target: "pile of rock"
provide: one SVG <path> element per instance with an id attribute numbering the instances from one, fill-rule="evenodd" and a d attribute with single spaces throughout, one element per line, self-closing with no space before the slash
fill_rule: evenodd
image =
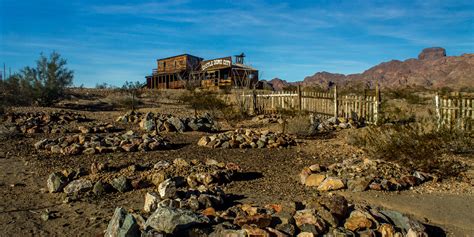
<path id="1" fill-rule="evenodd" d="M 365 121 L 363 118 L 359 118 L 355 112 L 350 118 L 346 118 L 342 117 L 337 118 L 333 117 L 325 120 L 312 114 L 310 116 L 310 123 L 313 129 L 321 132 L 338 130 L 352 128 L 357 128 L 364 127 L 365 125 Z"/>
<path id="2" fill-rule="evenodd" d="M 116 120 L 117 122 L 130 123 L 139 123 L 140 128 L 146 131 L 155 131 L 160 132 L 164 131 L 169 132 L 200 131 L 209 132 L 218 131 L 218 126 L 217 122 L 213 120 L 209 114 L 205 114 L 199 117 L 190 117 L 180 118 L 170 114 L 162 114 L 149 112 L 144 114 L 143 113 L 131 111 L 120 117 Z"/>
<path id="3" fill-rule="evenodd" d="M 69 123 L 73 121 L 78 122 L 84 122 L 89 120 L 85 116 L 80 114 L 67 111 L 60 111 L 58 112 L 53 112 L 49 113 L 39 112 L 18 113 L 16 112 L 6 113 L 3 117 L 4 122 L 8 123 L 15 127 L 18 132 L 25 133 L 63 133 L 70 132 L 62 126 Z"/>
<path id="4" fill-rule="evenodd" d="M 237 129 L 237 130 L 213 135 L 209 136 L 204 136 L 198 141 L 198 145 L 207 147 L 212 148 L 280 148 L 292 146 L 296 144 L 294 137 L 286 134 L 269 132 L 269 130 L 261 131 L 255 131 L 248 129 Z"/>
<path id="5" fill-rule="evenodd" d="M 85 134 L 90 133 L 113 133 L 118 131 L 122 129 L 116 127 L 112 124 L 108 123 L 99 123 L 97 124 L 83 125 L 78 127 L 78 129 L 80 132 Z"/>
<path id="6" fill-rule="evenodd" d="M 141 136 L 132 131 L 129 131 L 125 133 L 103 134 L 79 134 L 64 136 L 54 139 L 44 139 L 34 144 L 36 149 L 46 150 L 55 153 L 60 153 L 66 155 L 89 154 L 119 152 L 150 151 L 165 149 L 169 147 L 169 141 L 158 135 L 145 134 Z"/>
<path id="7" fill-rule="evenodd" d="M 361 159 L 355 158 L 346 160 L 341 163 L 336 163 L 330 166 L 326 167 L 316 164 L 304 168 L 300 174 L 300 179 L 303 184 L 307 186 L 316 187 L 320 191 L 327 191 L 343 189 L 347 189 L 358 192 L 367 190 L 392 191 L 407 189 L 418 185 L 422 183 L 437 178 L 429 174 L 419 171 L 412 171 L 395 163 L 379 160 Z"/>
<path id="8" fill-rule="evenodd" d="M 273 123 L 283 123 L 284 121 L 281 117 L 281 115 L 271 114 L 261 114 L 263 115 L 259 115 L 252 118 L 252 121 L 258 123 L 266 124 Z"/>
<path id="9" fill-rule="evenodd" d="M 116 209 L 104 236 L 115 236 L 129 234 L 126 236 L 210 236 L 214 237 L 225 236 L 297 236 L 301 237 L 326 236 L 427 236 L 426 229 L 421 223 L 398 212 L 350 204 L 344 197 L 335 195 L 329 196 L 322 196 L 303 203 L 296 203 L 290 202 L 282 204 L 273 204 L 262 207 L 245 204 L 234 205 L 226 209 L 216 209 L 207 205 L 197 208 L 199 201 L 191 198 L 186 202 L 174 202 L 154 201 L 161 198 L 161 194 L 148 193 L 145 198 L 145 214 L 135 211 L 128 212 L 121 208 Z M 196 202 L 195 208 L 191 209 L 187 204 Z M 147 205 L 151 202 L 155 205 Z"/>
<path id="10" fill-rule="evenodd" d="M 240 171 L 239 167 L 232 163 L 221 163 L 214 160 L 208 160 L 205 162 L 194 160 L 189 163 L 187 161 L 177 158 L 173 162 L 161 161 L 155 164 L 133 165 L 123 168 L 112 167 L 105 163 L 93 163 L 90 168 L 89 172 L 82 169 L 75 170 L 67 169 L 60 172 L 54 172 L 48 177 L 47 184 L 48 191 L 52 193 L 63 192 L 67 194 L 77 194 L 92 193 L 99 195 L 109 192 L 127 192 L 136 189 L 151 187 L 155 187 L 159 195 L 151 193 L 147 196 L 148 210 L 154 209 L 155 204 L 162 203 L 169 203 L 175 205 L 179 204 L 184 205 L 182 201 L 186 200 L 187 205 L 192 209 L 198 208 L 202 205 L 206 206 L 222 203 L 224 196 L 218 185 L 229 182 L 236 173 Z"/>

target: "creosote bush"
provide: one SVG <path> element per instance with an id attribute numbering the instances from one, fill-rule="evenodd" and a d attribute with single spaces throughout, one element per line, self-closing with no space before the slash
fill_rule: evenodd
<path id="1" fill-rule="evenodd" d="M 306 137 L 311 136 L 316 134 L 316 127 L 310 123 L 310 121 L 309 116 L 305 115 L 300 115 L 287 119 L 286 127 L 286 131 L 287 133 L 296 135 L 299 137 Z"/>
<path id="2" fill-rule="evenodd" d="M 448 161 L 440 158 L 444 154 L 474 153 L 474 140 L 471 134 L 460 130 L 448 129 L 437 129 L 434 124 L 417 122 L 405 125 L 393 125 L 377 127 L 369 127 L 351 132 L 347 137 L 347 143 L 364 148 L 373 158 L 393 161 L 402 165 L 418 170 L 435 173 L 441 176 L 455 176 L 465 169 L 464 165 L 457 161 Z"/>
<path id="3" fill-rule="evenodd" d="M 179 100 L 184 103 L 188 105 L 195 112 L 195 116 L 197 116 L 197 111 L 205 111 L 209 112 L 212 116 L 216 116 L 217 111 L 221 111 L 228 106 L 222 99 L 218 98 L 217 94 L 212 92 L 204 91 L 191 91 L 180 96 Z"/>

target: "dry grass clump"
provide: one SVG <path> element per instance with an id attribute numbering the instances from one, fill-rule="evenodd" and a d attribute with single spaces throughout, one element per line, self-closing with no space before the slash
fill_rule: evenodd
<path id="1" fill-rule="evenodd" d="M 298 137 L 308 137 L 316 134 L 317 130 L 315 126 L 310 123 L 310 121 L 309 116 L 299 115 L 301 116 L 296 116 L 291 118 L 287 120 L 286 125 L 286 131 L 287 133 L 296 135 Z"/>
<path id="2" fill-rule="evenodd" d="M 354 131 L 347 136 L 347 143 L 364 148 L 373 158 L 393 161 L 410 168 L 439 174 L 441 176 L 455 176 L 466 169 L 462 163 L 454 160 L 448 161 L 440 158 L 444 154 L 474 154 L 474 140 L 472 134 L 460 130 L 450 129 L 439 129 L 432 123 L 421 123 L 419 122 L 406 125 L 395 125 L 376 127 L 370 127 Z"/>

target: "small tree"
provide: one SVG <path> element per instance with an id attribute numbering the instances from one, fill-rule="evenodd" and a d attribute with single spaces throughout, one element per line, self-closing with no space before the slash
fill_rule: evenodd
<path id="1" fill-rule="evenodd" d="M 132 111 L 136 109 L 135 108 L 137 101 L 138 96 L 141 94 L 141 89 L 143 86 L 143 84 L 142 83 L 138 81 L 134 82 L 130 82 L 126 81 L 122 87 L 121 90 L 125 92 L 130 96 L 131 96 L 131 107 Z"/>
<path id="2" fill-rule="evenodd" d="M 40 58 L 37 60 L 35 68 L 27 66 L 6 80 L 3 85 L 5 91 L 4 96 L 11 98 L 11 104 L 22 104 L 29 103 L 34 101 L 41 105 L 49 105 L 53 103 L 63 95 L 66 87 L 72 85 L 73 77 L 73 71 L 66 68 L 67 61 L 54 51 L 48 58 L 41 54 Z"/>

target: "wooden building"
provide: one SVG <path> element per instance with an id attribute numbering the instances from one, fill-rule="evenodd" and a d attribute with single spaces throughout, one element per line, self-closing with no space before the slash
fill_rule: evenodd
<path id="1" fill-rule="evenodd" d="M 181 55 L 159 59 L 157 61 L 157 68 L 153 70 L 152 75 L 146 77 L 147 85 L 148 88 L 166 89 L 179 89 L 185 87 L 185 80 L 189 77 L 190 73 L 198 69 L 199 71 L 200 63 L 203 59 L 202 58 L 187 54 L 183 54 Z"/>
<path id="2" fill-rule="evenodd" d="M 209 60 L 204 60 L 201 58 L 186 54 L 157 60 L 158 64 L 157 70 L 154 70 L 152 75 L 147 77 L 147 88 L 170 89 L 175 89 L 184 88 L 190 85 L 194 87 L 199 87 L 207 89 L 219 89 L 231 87 L 241 88 L 243 87 L 252 88 L 258 83 L 258 70 L 244 64 L 244 54 L 234 56 L 236 57 L 234 63 L 231 57 L 218 58 Z"/>

